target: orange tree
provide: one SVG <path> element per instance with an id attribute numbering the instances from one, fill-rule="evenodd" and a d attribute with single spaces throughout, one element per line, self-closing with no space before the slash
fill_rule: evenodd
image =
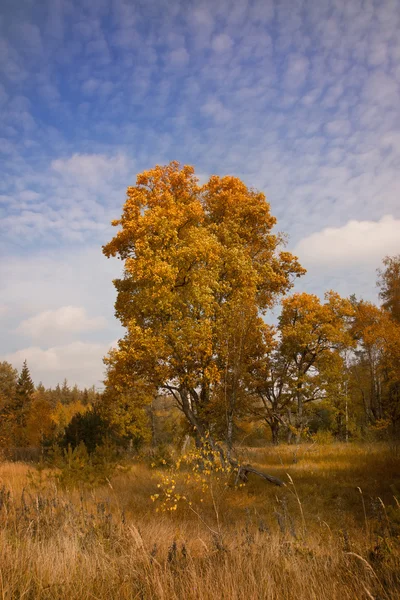
<path id="1" fill-rule="evenodd" d="M 354 304 L 356 309 L 353 328 L 353 334 L 357 342 L 356 360 L 353 361 L 353 373 L 355 386 L 361 396 L 367 420 L 370 424 L 375 425 L 386 423 L 392 426 L 393 432 L 397 433 L 400 421 L 400 324 L 392 318 L 390 313 L 385 307 L 380 308 L 368 302 L 361 301 Z"/>
<path id="2" fill-rule="evenodd" d="M 296 258 L 282 249 L 283 236 L 272 232 L 276 222 L 263 193 L 248 188 L 238 177 L 212 177 L 201 187 L 192 167 L 173 162 L 138 175 L 136 185 L 127 188 L 127 197 L 121 218 L 112 223 L 119 228 L 116 236 L 102 249 L 107 257 L 116 256 L 124 261 L 124 274 L 113 282 L 117 290 L 116 313 L 127 333 L 105 360 L 108 368 L 107 384 L 116 389 L 138 385 L 172 394 L 194 432 L 199 445 L 208 432 L 211 445 L 218 439 L 231 447 L 234 419 L 244 404 L 246 381 L 252 362 L 268 350 L 268 326 L 261 317 L 292 287 L 293 278 L 305 273 Z"/>
<path id="3" fill-rule="evenodd" d="M 350 330 L 351 318 L 354 312 L 351 302 L 331 291 L 325 294 L 325 302 L 321 302 L 317 296 L 305 293 L 297 293 L 283 300 L 273 351 L 265 355 L 263 359 L 254 365 L 253 381 L 256 404 L 253 408 L 253 413 L 265 420 L 271 429 L 273 442 L 277 443 L 279 428 L 283 424 L 288 428 L 290 440 L 291 433 L 295 431 L 298 442 L 303 432 L 305 424 L 304 407 L 309 403 L 326 397 L 334 374 L 344 368 L 340 351 L 353 346 L 354 342 Z M 291 417 L 294 411 L 296 420 Z"/>

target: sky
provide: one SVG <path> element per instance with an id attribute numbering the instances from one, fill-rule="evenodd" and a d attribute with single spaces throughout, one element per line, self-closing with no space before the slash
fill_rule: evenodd
<path id="1" fill-rule="evenodd" d="M 0 358 L 20 368 L 25 357 L 35 382 L 53 386 L 66 376 L 71 384 L 102 386 L 103 373 L 102 357 L 124 332 L 114 317 L 115 292 L 111 281 L 121 273 L 121 262 L 104 258 L 100 248 L 115 234 L 109 222 L 120 216 L 127 185 L 134 185 L 137 172 L 174 160 L 193 165 L 202 183 L 212 174 L 237 176 L 266 194 L 279 230 L 288 234 L 288 247 L 308 270 L 295 289 L 321 295 L 329 289 L 377 302 L 376 271 L 383 257 L 400 253 L 400 0 L 196 0 L 1 0 L 0 19 Z"/>

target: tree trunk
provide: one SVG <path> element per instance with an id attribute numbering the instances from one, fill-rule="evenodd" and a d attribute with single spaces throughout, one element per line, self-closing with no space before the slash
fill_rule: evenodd
<path id="1" fill-rule="evenodd" d="M 275 485 L 282 486 L 286 485 L 282 481 L 275 477 L 262 472 L 249 465 L 242 465 L 236 461 L 231 456 L 231 449 L 226 453 L 219 443 L 216 443 L 207 429 L 207 424 L 203 423 L 192 410 L 189 399 L 189 395 L 185 389 L 180 390 L 181 402 L 180 407 L 186 417 L 193 427 L 195 435 L 196 446 L 200 448 L 207 443 L 213 452 L 217 452 L 223 465 L 230 464 L 233 468 L 237 469 L 237 477 L 243 481 L 247 481 L 247 477 L 248 473 L 253 473 Z M 213 459 L 212 455 L 210 458 Z"/>
<path id="2" fill-rule="evenodd" d="M 279 439 L 280 422 L 274 417 L 273 416 L 270 426 L 272 438 L 272 441 L 273 445 L 278 445 Z"/>
<path id="3" fill-rule="evenodd" d="M 337 429 L 337 436 L 340 441 L 343 441 L 344 436 L 343 435 L 343 416 L 341 412 L 339 412 L 336 417 Z"/>
<path id="4" fill-rule="evenodd" d="M 296 444 L 300 443 L 304 425 L 303 410 L 303 401 L 301 393 L 299 391 L 297 400 L 298 400 L 297 404 L 296 433 Z"/>
<path id="5" fill-rule="evenodd" d="M 275 477 L 262 472 L 256 469 L 250 465 L 239 465 L 236 479 L 236 483 L 240 479 L 245 482 L 249 481 L 248 480 L 248 474 L 251 473 L 255 474 L 260 477 L 273 484 L 277 486 L 285 486 L 286 484 L 279 479 Z"/>
<path id="6" fill-rule="evenodd" d="M 227 442 L 228 460 L 230 457 L 233 445 L 233 412 L 229 411 L 227 418 L 227 433 L 226 440 Z"/>
<path id="7" fill-rule="evenodd" d="M 292 424 L 292 414 L 290 408 L 288 408 L 288 419 L 287 438 L 287 444 L 291 445 L 293 437 Z"/>

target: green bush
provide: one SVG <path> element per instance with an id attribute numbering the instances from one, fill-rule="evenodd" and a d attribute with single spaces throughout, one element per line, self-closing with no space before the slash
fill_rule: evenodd
<path id="1" fill-rule="evenodd" d="M 89 453 L 84 443 L 80 441 L 79 445 L 74 448 L 70 445 L 65 449 L 56 446 L 49 461 L 50 466 L 56 467 L 57 471 L 53 476 L 60 485 L 64 488 L 86 487 L 90 488 L 99 485 L 107 483 L 114 474 L 120 463 L 115 447 L 107 442 L 100 446 L 97 446 L 93 452 Z"/>

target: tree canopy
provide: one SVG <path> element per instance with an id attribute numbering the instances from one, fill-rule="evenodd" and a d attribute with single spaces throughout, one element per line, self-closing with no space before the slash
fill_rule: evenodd
<path id="1" fill-rule="evenodd" d="M 173 162 L 138 175 L 136 186 L 129 187 L 121 218 L 112 223 L 120 229 L 103 250 L 106 256 L 117 256 L 124 261 L 124 277 L 113 281 L 117 290 L 116 313 L 127 333 L 106 359 L 108 367 L 108 384 L 121 389 L 139 383 L 155 390 L 168 390 L 172 395 L 199 437 L 218 428 L 223 439 L 230 445 L 233 418 L 239 406 L 252 361 L 265 352 L 265 340 L 270 339 L 269 328 L 261 317 L 292 287 L 294 278 L 305 272 L 295 257 L 283 249 L 283 235 L 272 232 L 276 223 L 264 194 L 249 188 L 238 178 L 212 176 L 204 185 L 200 186 L 192 167 Z"/>

